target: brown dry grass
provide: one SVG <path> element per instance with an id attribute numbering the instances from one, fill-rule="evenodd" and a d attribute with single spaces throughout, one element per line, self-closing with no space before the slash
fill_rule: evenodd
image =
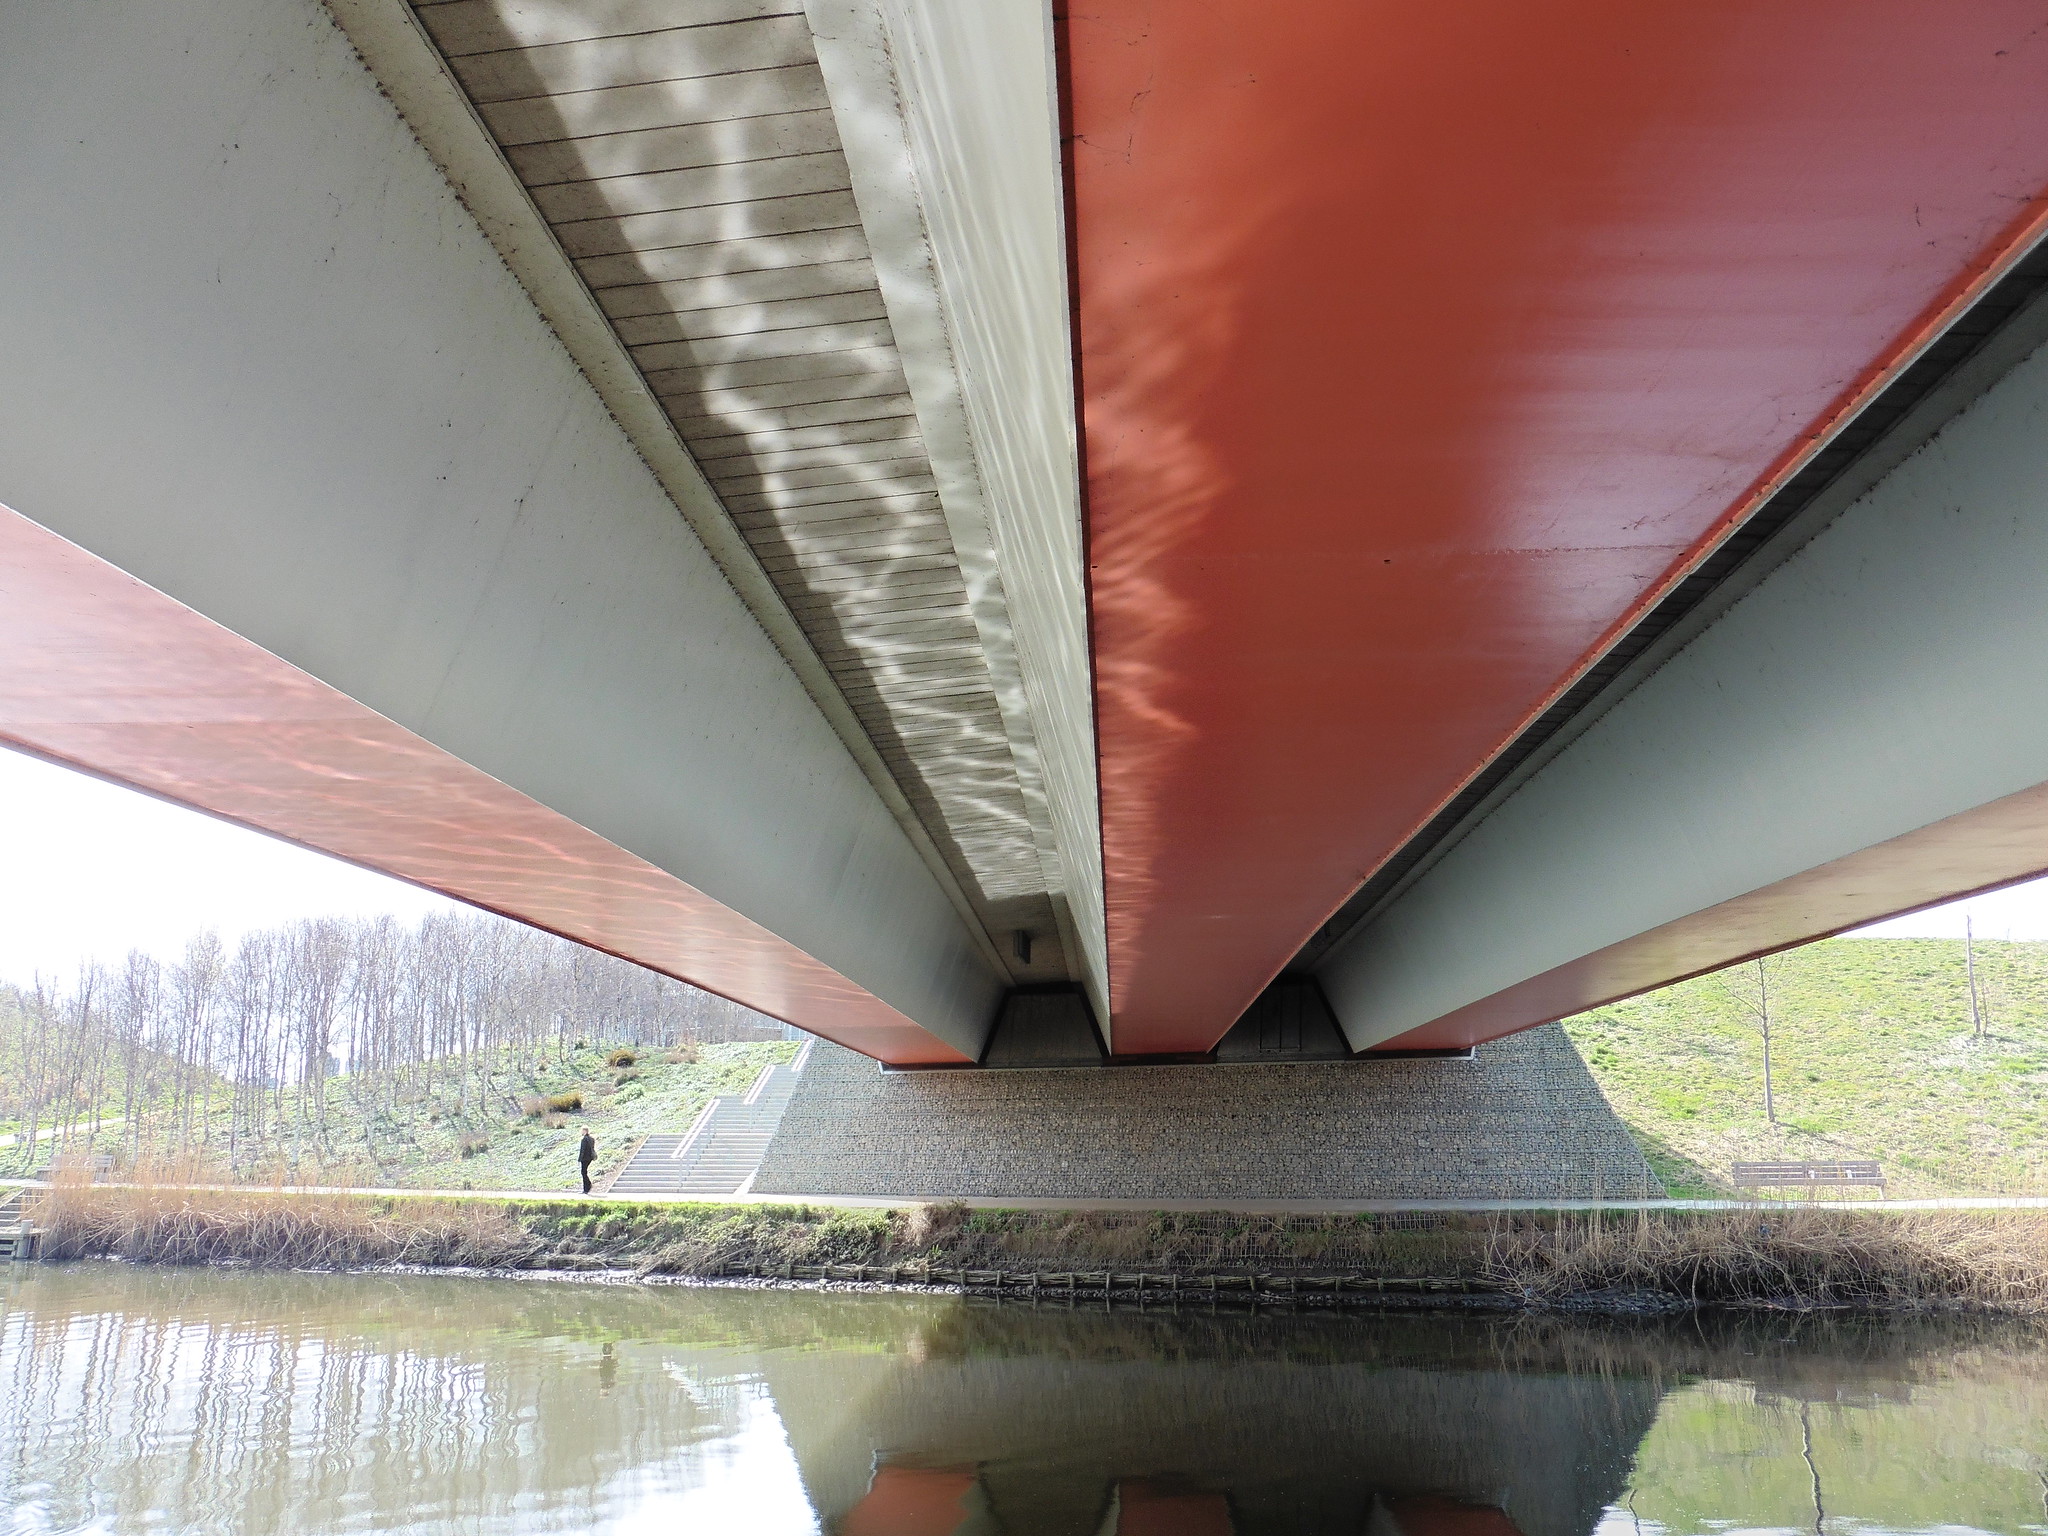
<path id="1" fill-rule="evenodd" d="M 1869 1211 L 1784 1208 L 1717 1212 L 1448 1215 L 1423 1230 L 1383 1230 L 1358 1217 L 1241 1218 L 1132 1213 L 974 1211 L 957 1202 L 894 1210 L 791 1206 L 644 1205 L 612 1201 L 528 1203 L 194 1187 L 178 1170 L 158 1169 L 130 1183 L 96 1185 L 72 1169 L 32 1200 L 28 1218 L 46 1231 L 43 1254 L 54 1259 L 111 1255 L 136 1261 L 181 1264 L 227 1261 L 306 1268 L 407 1264 L 489 1267 L 623 1268 L 672 1273 L 718 1273 L 725 1264 L 892 1263 L 921 1257 L 939 1265 L 1037 1270 L 1124 1268 L 1185 1274 L 1249 1269 L 1481 1279 L 1540 1305 L 1611 1292 L 1653 1293 L 1701 1305 L 1766 1304 L 1891 1309 L 1965 1306 L 2048 1314 L 2048 1211 Z"/>
<path id="2" fill-rule="evenodd" d="M 1654 1292 L 1704 1304 L 1773 1302 L 1880 1309 L 1960 1304 L 2030 1312 L 2048 1310 L 2048 1211 L 1870 1211 L 1780 1208 L 1736 1211 L 1564 1217 L 1548 1223 L 1501 1223 L 1488 1236 L 1487 1269 L 1493 1277 L 1536 1298 L 1555 1299 L 1613 1290 Z"/>
<path id="3" fill-rule="evenodd" d="M 59 1169 L 51 1187 L 30 1198 L 25 1215 L 42 1231 L 41 1256 L 54 1260 L 112 1256 L 142 1263 L 191 1264 L 233 1261 L 297 1268 L 334 1268 L 391 1264 L 508 1267 L 530 1262 L 544 1246 L 503 1208 L 490 1202 L 374 1199 L 354 1195 L 290 1193 L 280 1188 L 205 1189 L 150 1169 L 130 1183 L 96 1185 L 73 1170 Z"/>

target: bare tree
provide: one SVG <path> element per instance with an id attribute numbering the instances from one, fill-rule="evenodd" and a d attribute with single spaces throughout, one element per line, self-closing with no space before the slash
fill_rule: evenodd
<path id="1" fill-rule="evenodd" d="M 1744 981 L 1735 982 L 1736 970 L 1723 971 L 1719 979 L 1722 992 L 1754 1022 L 1760 1033 L 1762 1050 L 1763 1101 L 1767 1122 L 1776 1125 L 1773 1076 L 1769 978 L 1764 956 L 1740 968 Z"/>
<path id="2" fill-rule="evenodd" d="M 23 1134 L 9 1161 L 35 1156 L 44 1142 L 77 1133 L 93 1138 L 117 1111 L 127 1152 L 200 1153 L 245 1173 L 274 1158 L 293 1166 L 328 1154 L 327 1106 L 331 1091 L 347 1094 L 372 1143 L 410 1134 L 402 1106 L 432 1101 L 430 1113 L 470 1117 L 515 1103 L 518 1083 L 582 1044 L 776 1038 L 782 1029 L 758 1013 L 618 959 L 484 913 L 432 915 L 410 930 L 387 917 L 364 921 L 324 919 L 246 934 L 229 954 L 215 933 L 202 931 L 171 966 L 134 952 L 117 973 L 89 963 L 68 991 L 40 978 L 29 990 L 0 987 L 0 1052 L 12 1047 L 13 1077 L 0 1076 L 0 1114 L 15 1119 Z"/>

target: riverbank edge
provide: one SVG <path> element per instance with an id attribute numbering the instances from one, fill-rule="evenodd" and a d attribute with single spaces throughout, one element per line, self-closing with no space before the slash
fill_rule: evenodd
<path id="1" fill-rule="evenodd" d="M 627 1269 L 534 1268 L 526 1269 L 398 1265 L 336 1271 L 355 1274 L 500 1280 L 601 1286 L 799 1292 L 834 1295 L 894 1295 L 964 1299 L 1033 1308 L 1098 1311 L 1106 1307 L 1145 1311 L 1186 1307 L 1253 1312 L 1543 1312 L 1623 1316 L 1672 1315 L 1706 1309 L 1675 1298 L 1637 1292 L 1548 1300 L 1501 1291 L 1407 1291 L 1396 1289 L 1332 1295 L 1329 1283 L 1357 1276 L 1278 1277 L 1280 1288 L 1224 1288 L 1212 1295 L 1201 1283 L 1207 1275 L 1173 1275 L 1157 1272 L 1116 1276 L 1113 1287 L 1097 1285 L 1070 1291 L 1051 1285 L 1032 1288 L 1029 1275 L 1009 1274 L 1001 1287 L 988 1281 L 855 1279 L 839 1274 L 810 1274 L 800 1265 L 796 1277 L 651 1273 Z M 1300 1279 L 1300 1291 L 1285 1288 L 1288 1279 Z M 255 1268 L 238 1261 L 222 1267 Z"/>
<path id="2" fill-rule="evenodd" d="M 1743 1212 L 1829 1210 L 1876 1212 L 2048 1210 L 2048 1195 L 1966 1195 L 1906 1198 L 1854 1197 L 1820 1198 L 1810 1192 L 1783 1197 L 1763 1194 L 1742 1198 L 1389 1200 L 1180 1200 L 1091 1199 L 1070 1201 L 1036 1197 L 894 1197 L 750 1193 L 744 1198 L 690 1194 L 582 1195 L 573 1189 L 493 1188 L 440 1188 L 423 1186 L 189 1183 L 176 1186 L 189 1190 L 301 1198 L 329 1195 L 388 1199 L 590 1206 L 604 1204 L 656 1207 L 772 1207 L 865 1210 L 913 1209 L 923 1204 L 957 1205 L 967 1210 L 1016 1213 L 1283 1216 L 1485 1215 L 1496 1213 Z M 53 1187 L 50 1179 L 0 1178 L 0 1200 Z M 159 1186 L 101 1179 L 96 1188 Z"/>
<path id="3" fill-rule="evenodd" d="M 643 1281 L 874 1288 L 1093 1303 L 1175 1301 L 1220 1305 L 1652 1312 L 1735 1305 L 1824 1310 L 2048 1312 L 2048 1213 L 1855 1211 L 1771 1207 L 1734 1211 L 1492 1211 L 1403 1216 L 991 1210 L 957 1204 L 855 1208 L 743 1202 L 678 1205 L 598 1198 L 446 1200 L 427 1193 L 296 1192 L 280 1189 L 62 1183 L 34 1192 L 23 1214 L 39 1233 L 37 1257 L 302 1269 L 627 1276 Z"/>
<path id="4" fill-rule="evenodd" d="M 1165 1274 L 1147 1274 L 1147 1287 L 1070 1292 L 935 1281 L 931 1283 L 653 1273 L 629 1269 L 529 1268 L 405 1264 L 318 1268 L 288 1267 L 241 1259 L 213 1260 L 194 1265 L 166 1265 L 108 1254 L 90 1254 L 50 1261 L 53 1267 L 74 1263 L 104 1263 L 298 1274 L 481 1280 L 607 1287 L 953 1298 L 1033 1310 L 1169 1312 L 1191 1309 L 1259 1314 L 1503 1314 L 1624 1319 L 1663 1318 L 1721 1313 L 1852 1316 L 1957 1316 L 2024 1317 L 2048 1315 L 2048 1308 L 1991 1306 L 1963 1301 L 1881 1306 L 1818 1303 L 1793 1297 L 1711 1302 L 1646 1291 L 1600 1291 L 1547 1297 L 1503 1291 L 1454 1294 L 1398 1291 L 1337 1296 L 1309 1291 L 1224 1292 L 1214 1298 L 1192 1282 L 1201 1276 L 1183 1276 L 1188 1283 L 1176 1293 Z"/>

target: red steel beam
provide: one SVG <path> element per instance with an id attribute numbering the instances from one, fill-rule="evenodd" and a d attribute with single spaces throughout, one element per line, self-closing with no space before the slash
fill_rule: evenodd
<path id="1" fill-rule="evenodd" d="M 1115 1049 L 1127 1054 L 1207 1047 L 1338 905 L 1740 519 L 2016 245 L 2048 187 L 2048 32 L 2025 0 L 1733 0 L 1713 6 L 1647 6 L 1624 0 L 1424 5 L 1408 0 L 1076 0 L 1063 23 Z"/>
<path id="2" fill-rule="evenodd" d="M 893 1064 L 963 1063 L 966 1057 L 872 994 L 753 922 L 9 509 L 0 506 L 0 742 L 350 861 L 621 956 Z"/>

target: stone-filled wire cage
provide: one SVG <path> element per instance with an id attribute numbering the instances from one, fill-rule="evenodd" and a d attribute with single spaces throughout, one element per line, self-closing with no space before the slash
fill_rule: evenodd
<path id="1" fill-rule="evenodd" d="M 954 1205 L 929 1212 L 929 1239 L 950 1264 L 1019 1271 L 1051 1272 L 1113 1268 L 1186 1273 L 1356 1274 L 1383 1278 L 1470 1277 L 1485 1270 L 1488 1253 L 1532 1225 L 1557 1221 L 1554 1213 L 1413 1211 L 1324 1214 L 1111 1211 L 1067 1212 L 976 1210 Z"/>

